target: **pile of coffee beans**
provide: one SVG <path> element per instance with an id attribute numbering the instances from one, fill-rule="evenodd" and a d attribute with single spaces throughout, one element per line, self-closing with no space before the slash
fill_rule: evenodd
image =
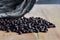
<path id="1" fill-rule="evenodd" d="M 26 33 L 31 33 L 36 32 L 34 33 L 43 32 L 47 32 L 48 30 L 48 28 L 55 28 L 55 25 L 52 23 L 51 23 L 44 19 L 39 17 L 34 17 L 36 18 L 32 17 L 27 18 L 25 17 L 20 17 L 22 18 L 18 17 L 20 18 L 0 18 L 0 30 L 8 32 L 12 31 L 10 32 L 15 32 L 19 34 Z"/>

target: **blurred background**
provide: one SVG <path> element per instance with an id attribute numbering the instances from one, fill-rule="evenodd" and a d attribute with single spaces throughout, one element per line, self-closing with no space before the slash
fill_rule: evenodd
<path id="1" fill-rule="evenodd" d="M 37 0 L 37 4 L 60 4 L 60 0 Z"/>

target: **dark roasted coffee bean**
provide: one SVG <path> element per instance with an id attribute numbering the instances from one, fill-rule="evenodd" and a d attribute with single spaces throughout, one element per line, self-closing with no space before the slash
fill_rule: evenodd
<path id="1" fill-rule="evenodd" d="M 22 33 L 21 31 L 17 31 L 17 32 L 20 36 Z"/>
<path id="2" fill-rule="evenodd" d="M 3 30 L 3 27 L 4 26 L 0 25 L 0 30 L 4 31 Z"/>
<path id="3" fill-rule="evenodd" d="M 55 28 L 55 25 L 49 22 L 49 24 L 51 28 Z"/>
<path id="4" fill-rule="evenodd" d="M 46 20 L 39 17 L 33 18 L 35 17 L 25 18 L 27 17 L 23 17 L 21 18 L 0 18 L 0 30 L 2 30 L 3 32 L 3 30 L 7 32 L 11 31 L 12 32 L 17 32 L 19 34 L 25 33 L 29 33 L 36 32 L 34 33 L 43 32 L 47 32 L 48 30 L 48 28 L 55 28 L 55 25 L 54 24 L 49 22 Z"/>
<path id="5" fill-rule="evenodd" d="M 30 32 L 28 33 L 32 33 L 32 30 L 31 29 L 27 30 Z"/>

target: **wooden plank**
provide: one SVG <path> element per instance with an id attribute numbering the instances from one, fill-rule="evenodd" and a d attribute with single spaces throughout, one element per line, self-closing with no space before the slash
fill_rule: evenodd
<path id="1" fill-rule="evenodd" d="M 0 31 L 0 40 L 35 40 L 34 35 L 31 33 L 30 33 L 19 35 L 16 33 L 11 32 L 7 33 L 2 31 Z"/>
<path id="2" fill-rule="evenodd" d="M 27 13 L 26 17 L 30 17 L 33 16 L 37 17 L 41 17 L 55 24 L 56 26 L 56 28 L 50 28 L 48 32 L 46 33 L 39 33 L 39 40 L 60 40 L 60 17 L 59 19 L 60 15 L 60 5 L 35 5 L 33 9 L 30 13 L 29 16 Z M 36 34 L 35 33 L 35 35 L 36 35 Z"/>

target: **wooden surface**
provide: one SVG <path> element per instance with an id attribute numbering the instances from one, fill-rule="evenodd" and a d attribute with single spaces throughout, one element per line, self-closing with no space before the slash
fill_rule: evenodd
<path id="1" fill-rule="evenodd" d="M 0 31 L 0 40 L 60 40 L 60 5 L 35 5 L 33 9 L 31 10 L 32 11 L 24 16 L 28 17 L 32 16 L 36 17 L 40 17 L 45 19 L 55 24 L 56 26 L 56 28 L 50 28 L 47 33 L 38 33 L 38 35 L 35 33 L 31 33 L 19 35 L 17 33 L 13 33 L 11 32 L 7 33 L 2 31 Z"/>

